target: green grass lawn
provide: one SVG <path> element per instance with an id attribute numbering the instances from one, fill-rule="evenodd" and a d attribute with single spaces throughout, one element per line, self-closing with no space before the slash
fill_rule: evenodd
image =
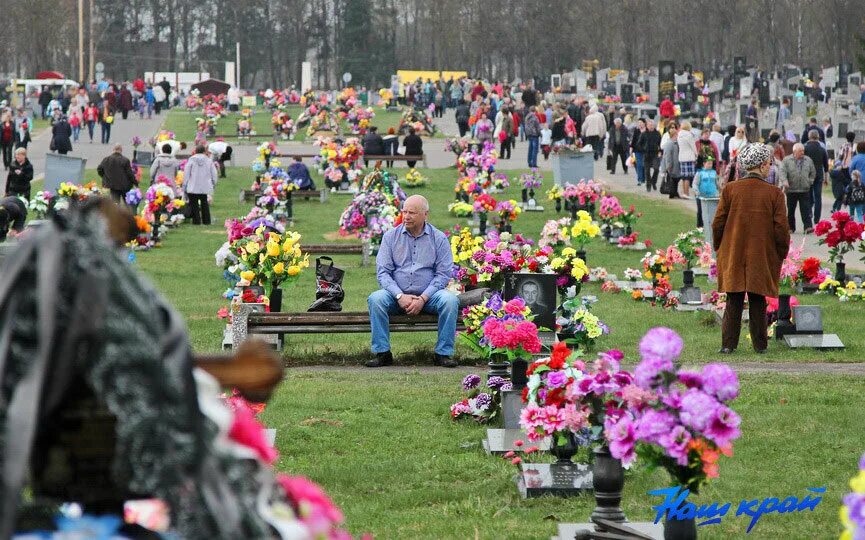
<path id="1" fill-rule="evenodd" d="M 213 206 L 214 224 L 207 227 L 185 225 L 169 233 L 162 248 L 138 254 L 138 262 L 187 318 L 195 350 L 212 351 L 220 347 L 224 322 L 216 318 L 216 311 L 226 303 L 220 296 L 226 286 L 212 256 L 226 238 L 222 225 L 226 218 L 245 215 L 253 203 L 238 201 L 238 192 L 252 184 L 253 174 L 249 168 L 237 168 L 228 170 L 228 178 L 220 181 Z M 600 284 L 584 284 L 583 294 L 595 294 L 601 299 L 593 309 L 611 328 L 611 334 L 600 339 L 598 347 L 615 347 L 634 352 L 639 339 L 651 325 L 666 325 L 681 333 L 689 345 L 685 358 L 695 362 L 711 361 L 720 345 L 720 327 L 708 313 L 683 313 L 635 302 L 625 292 L 617 295 L 600 292 Z M 861 311 L 860 304 L 839 303 L 832 295 L 800 296 L 803 303 L 822 306 L 826 330 L 838 333 L 848 350 L 819 353 L 809 350 L 792 350 L 773 341 L 766 355 L 757 356 L 749 349 L 745 331 L 738 352 L 727 359 L 731 362 L 750 360 L 773 361 L 856 361 L 865 355 L 862 340 L 856 339 Z M 368 349 L 368 336 L 364 334 L 332 335 L 325 341 L 319 335 L 290 336 L 285 352 L 286 360 L 292 363 L 358 363 Z M 695 226 L 694 216 L 657 198 L 625 194 L 620 197 L 623 205 L 635 204 L 645 214 L 636 227 L 642 239 L 651 239 L 656 246 L 667 246 L 679 232 Z M 332 194 L 324 205 L 316 200 L 294 203 L 295 227 L 307 244 L 333 242 L 339 216 L 349 201 L 348 196 Z M 361 267 L 359 255 L 334 256 L 337 265 L 346 269 L 344 310 L 366 310 L 366 298 L 377 286 L 374 266 Z M 427 186 L 414 191 L 426 196 L 431 202 L 430 221 L 441 229 L 467 221 L 449 216 L 446 207 L 451 200 L 456 171 L 452 169 L 424 170 L 430 181 Z M 642 252 L 621 250 L 605 244 L 599 239 L 587 247 L 589 266 L 604 266 L 609 272 L 621 275 L 625 267 L 638 267 Z M 429 334 L 403 333 L 392 336 L 398 364 L 430 361 Z M 304 312 L 314 299 L 314 273 L 310 267 L 297 284 L 284 290 L 283 310 Z M 513 229 L 536 239 L 545 221 L 557 217 L 552 207 L 544 201 L 548 208 L 543 212 L 521 214 Z M 697 284 L 708 291 L 712 289 L 706 278 L 697 276 Z M 519 200 L 519 189 L 512 185 L 506 195 Z M 674 286 L 681 286 L 681 271 L 674 274 Z M 523 171 L 504 171 L 513 178 Z M 395 173 L 405 175 L 406 168 L 397 168 Z M 544 183 L 548 185 L 553 181 L 549 174 Z"/>
<path id="2" fill-rule="evenodd" d="M 376 538 L 545 539 L 556 533 L 556 522 L 585 522 L 594 506 L 593 497 L 520 499 L 512 479 L 516 469 L 505 459 L 487 456 L 480 445 L 486 427 L 472 422 L 458 423 L 448 420 L 448 405 L 462 397 L 458 378 L 452 373 L 311 372 L 292 370 L 262 415 L 266 425 L 278 429 L 279 469 L 303 474 L 322 484 L 344 511 L 352 533 L 372 532 Z M 734 456 L 720 461 L 720 475 L 691 500 L 697 504 L 732 502 L 732 508 L 721 524 L 699 528 L 700 539 L 740 538 L 773 539 L 836 538 L 841 529 L 837 511 L 862 451 L 858 403 L 865 388 L 863 380 L 851 377 L 746 376 L 734 408 L 743 418 L 741 438 L 735 444 Z M 826 494 L 814 512 L 764 515 L 747 537 L 744 532 L 751 518 L 734 516 L 739 500 L 769 497 L 805 497 L 807 487 L 827 487 Z M 652 520 L 658 499 L 647 495 L 648 490 L 669 486 L 669 479 L 664 471 L 649 472 L 638 467 L 627 474 L 623 507 L 629 520 Z"/>
<path id="3" fill-rule="evenodd" d="M 177 140 L 189 142 L 194 141 L 196 130 L 196 124 L 195 119 L 201 116 L 200 111 L 190 112 L 183 108 L 173 108 L 168 114 L 162 128 L 174 132 Z M 379 127 L 379 132 L 383 134 L 387 132 L 388 128 L 397 128 L 401 117 L 401 112 L 387 111 L 379 107 L 374 107 L 375 115 L 372 124 Z M 273 127 L 271 121 L 272 114 L 267 110 L 258 108 L 252 117 L 253 128 L 259 136 L 263 134 L 269 135 L 273 133 Z M 216 130 L 218 136 L 235 136 L 237 122 L 240 118 L 240 113 L 229 113 L 226 117 L 219 119 Z M 296 120 L 302 111 L 300 105 L 292 105 L 286 108 L 292 119 Z M 297 133 L 294 140 L 301 141 L 307 140 L 305 127 Z M 340 124 L 344 133 L 350 133 L 348 124 L 340 119 Z M 443 135 L 436 133 L 439 137 Z"/>

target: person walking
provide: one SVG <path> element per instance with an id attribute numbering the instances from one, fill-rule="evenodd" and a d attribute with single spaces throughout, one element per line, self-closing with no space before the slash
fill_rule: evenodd
<path id="1" fill-rule="evenodd" d="M 509 107 L 502 107 L 500 112 L 501 118 L 500 130 L 497 136 L 500 143 L 500 150 L 499 155 L 501 159 L 510 159 L 511 155 L 511 146 L 513 126 L 513 121 Z"/>
<path id="2" fill-rule="evenodd" d="M 61 116 L 59 120 L 52 125 L 52 137 L 50 145 L 50 149 L 57 152 L 62 155 L 64 155 L 73 150 L 71 141 L 72 129 L 65 116 Z"/>
<path id="3" fill-rule="evenodd" d="M 645 182 L 644 152 L 641 149 L 640 139 L 646 130 L 646 122 L 644 118 L 639 118 L 631 135 L 629 144 L 631 152 L 634 157 L 634 166 L 636 174 L 637 186 L 642 186 Z"/>
<path id="4" fill-rule="evenodd" d="M 623 124 L 621 118 L 615 118 L 608 134 L 608 149 L 612 156 L 611 169 L 610 173 L 615 174 L 617 159 L 621 161 L 624 174 L 628 173 L 627 161 L 629 153 L 629 137 L 627 128 Z"/>
<path id="5" fill-rule="evenodd" d="M 130 160 L 122 154 L 123 150 L 122 145 L 114 145 L 113 153 L 104 158 L 97 168 L 97 172 L 102 180 L 102 185 L 110 190 L 111 198 L 118 204 L 125 204 L 125 194 L 138 184 L 132 169 Z"/>
<path id="6" fill-rule="evenodd" d="M 783 138 L 786 134 L 786 129 L 785 125 L 791 116 L 790 106 L 790 102 L 789 98 L 784 98 L 782 101 L 777 113 L 775 127 Z"/>
<path id="7" fill-rule="evenodd" d="M 206 148 L 202 145 L 197 145 L 193 156 L 188 159 L 184 170 L 183 189 L 189 204 L 192 221 L 193 225 L 211 225 L 211 218 L 209 201 L 217 184 L 217 169 L 215 164 L 206 154 Z"/>
<path id="8" fill-rule="evenodd" d="M 460 99 L 455 110 L 455 119 L 460 133 L 460 137 L 464 137 L 469 130 L 469 120 L 471 116 L 469 105 L 464 100 Z"/>
<path id="9" fill-rule="evenodd" d="M 803 145 L 808 143 L 810 131 L 814 130 L 818 131 L 819 141 L 825 144 L 826 140 L 826 135 L 822 128 L 819 127 L 817 123 L 816 117 L 810 117 L 808 125 L 806 125 L 801 136 L 800 141 Z"/>
<path id="10" fill-rule="evenodd" d="M 110 140 L 111 128 L 114 121 L 114 110 L 108 100 L 104 100 L 100 117 L 101 127 L 101 140 L 102 144 L 108 144 Z"/>
<path id="11" fill-rule="evenodd" d="M 133 98 L 131 91 L 129 89 L 127 84 L 123 84 L 119 93 L 118 106 L 124 120 L 128 118 L 128 112 L 134 109 Z"/>
<path id="12" fill-rule="evenodd" d="M 481 148 L 487 142 L 491 142 L 493 138 L 493 133 L 494 127 L 492 122 L 484 111 L 480 113 L 480 118 L 474 126 L 477 140 L 481 143 Z"/>
<path id="13" fill-rule="evenodd" d="M 664 181 L 666 190 L 670 199 L 679 198 L 678 191 L 678 185 L 681 174 L 679 154 L 679 146 L 677 142 L 678 135 L 678 131 L 676 127 L 671 125 L 668 129 L 666 133 L 668 137 L 662 149 L 663 156 L 661 163 L 661 169 L 665 172 L 665 177 Z"/>
<path id="14" fill-rule="evenodd" d="M 95 103 L 90 102 L 85 109 L 83 118 L 87 127 L 90 144 L 93 142 L 94 129 L 96 124 L 100 119 L 100 113 Z"/>
<path id="15" fill-rule="evenodd" d="M 15 124 L 8 112 L 4 112 L 2 116 L 2 121 L 0 121 L 0 151 L 2 151 L 2 158 L 4 170 L 8 170 L 12 162 L 13 153 L 13 149 L 15 141 Z"/>
<path id="16" fill-rule="evenodd" d="M 715 215 L 720 195 L 719 182 L 719 177 L 715 165 L 715 158 L 710 156 L 705 158 L 701 163 L 701 167 L 694 176 L 694 181 L 695 197 L 698 203 L 698 218 L 697 228 L 703 228 L 706 240 L 711 246 L 712 242 L 712 233 L 711 224 Z"/>
<path id="17" fill-rule="evenodd" d="M 77 143 L 78 142 L 81 129 L 82 119 L 81 113 L 78 109 L 73 109 L 69 115 L 69 124 L 72 130 L 72 141 Z"/>
<path id="18" fill-rule="evenodd" d="M 524 132 L 528 142 L 528 149 L 527 162 L 529 168 L 538 168 L 537 160 L 541 131 L 541 124 L 537 114 L 537 107 L 534 105 L 528 108 L 528 114 L 526 114 L 524 122 Z"/>
<path id="19" fill-rule="evenodd" d="M 865 223 L 865 186 L 862 181 L 862 174 L 857 170 L 853 170 L 851 177 L 851 181 L 845 193 L 845 202 L 849 207 L 849 212 L 853 220 L 861 223 Z"/>
<path id="20" fill-rule="evenodd" d="M 697 150 L 696 141 L 691 129 L 690 121 L 684 120 L 677 132 L 678 154 L 679 158 L 680 176 L 682 180 L 682 188 L 683 194 L 681 198 L 690 199 L 690 183 L 696 172 Z"/>
<path id="21" fill-rule="evenodd" d="M 404 151 L 406 156 L 415 156 L 419 157 L 423 156 L 423 142 L 420 136 L 416 134 L 416 131 L 414 127 L 409 127 L 409 133 L 403 140 Z M 407 164 L 409 168 L 414 168 L 417 162 L 414 160 L 408 160 Z"/>
<path id="22" fill-rule="evenodd" d="M 15 147 L 26 149 L 31 141 L 31 136 L 32 120 L 26 112 L 24 108 L 19 108 L 17 115 L 14 120 L 15 122 Z"/>
<path id="23" fill-rule="evenodd" d="M 787 208 L 788 227 L 791 232 L 796 232 L 795 212 L 798 204 L 804 233 L 809 234 L 813 232 L 811 210 L 812 206 L 811 199 L 811 191 L 816 175 L 816 171 L 812 160 L 805 154 L 804 145 L 796 143 L 793 148 L 793 153 L 782 161 L 778 173 L 779 185 L 786 196 Z"/>
<path id="24" fill-rule="evenodd" d="M 787 255 L 790 242 L 790 231 L 782 192 L 765 181 L 772 163 L 772 148 L 755 142 L 741 149 L 738 158 L 743 174 L 741 179 L 726 185 L 722 191 L 716 214 L 712 222 L 713 246 L 717 254 L 718 290 L 727 294 L 727 302 L 722 323 L 722 341 L 721 354 L 730 354 L 737 349 L 741 330 L 741 321 L 746 294 L 749 302 L 749 328 L 753 349 L 759 354 L 765 353 L 768 346 L 768 334 L 766 312 L 766 296 L 778 298 L 781 265 Z"/>
<path id="25" fill-rule="evenodd" d="M 597 105 L 593 105 L 590 109 L 590 112 L 583 122 L 580 132 L 588 144 L 592 145 L 594 152 L 594 158 L 596 162 L 603 154 L 603 146 L 602 141 L 607 131 L 606 119 L 602 113 L 598 109 Z"/>
<path id="26" fill-rule="evenodd" d="M 824 186 L 828 185 L 828 181 L 826 177 L 828 170 L 828 155 L 826 150 L 819 140 L 819 133 L 815 130 L 811 130 L 808 135 L 808 141 L 804 147 L 805 155 L 811 159 L 816 171 L 811 191 L 811 202 L 813 206 L 812 214 L 815 224 L 821 220 L 822 208 L 822 191 Z"/>
<path id="27" fill-rule="evenodd" d="M 29 161 L 27 157 L 27 150 L 24 148 L 19 148 L 15 150 L 15 159 L 12 161 L 7 178 L 5 193 L 5 197 L 14 196 L 23 197 L 29 201 L 31 196 L 31 184 L 34 174 L 33 166 Z"/>
<path id="28" fill-rule="evenodd" d="M 854 152 L 854 148 L 853 143 L 855 139 L 855 132 L 849 130 L 845 136 L 845 141 L 840 148 L 835 160 L 833 169 L 829 173 L 834 201 L 832 209 L 833 213 L 841 210 L 846 192 L 851 180 L 850 167 Z"/>
<path id="29" fill-rule="evenodd" d="M 749 142 L 756 142 L 759 138 L 759 130 L 758 117 L 759 115 L 757 98 L 751 100 L 751 102 L 746 111 L 746 137 Z"/>
<path id="30" fill-rule="evenodd" d="M 658 189 L 657 184 L 661 161 L 661 136 L 656 128 L 654 120 L 650 119 L 646 121 L 646 131 L 641 134 L 636 148 L 643 154 L 644 170 L 644 176 L 647 192 Z"/>

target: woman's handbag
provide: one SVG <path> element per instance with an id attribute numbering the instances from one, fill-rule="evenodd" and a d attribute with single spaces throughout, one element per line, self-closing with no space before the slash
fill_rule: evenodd
<path id="1" fill-rule="evenodd" d="M 344 270 L 334 266 L 332 257 L 323 256 L 316 259 L 316 299 L 308 309 L 308 312 L 338 312 L 342 311 L 342 302 L 345 295 L 342 283 L 344 276 Z M 326 262 L 330 264 L 323 264 Z"/>

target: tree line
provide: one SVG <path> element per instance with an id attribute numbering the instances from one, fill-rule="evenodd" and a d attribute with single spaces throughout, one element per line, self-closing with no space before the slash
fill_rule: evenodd
<path id="1" fill-rule="evenodd" d="M 387 84 L 397 69 L 461 70 L 490 79 L 541 78 L 579 67 L 584 60 L 599 60 L 599 65 L 630 69 L 657 65 L 658 60 L 673 60 L 680 66 L 688 62 L 697 69 L 710 67 L 713 61 L 730 65 L 734 56 L 746 56 L 748 62 L 769 69 L 789 63 L 815 68 L 860 60 L 865 14 L 861 0 L 607 0 L 600 2 L 497 0 L 213 0 L 204 3 L 191 0 L 85 0 L 85 65 L 87 44 L 93 38 L 96 61 L 104 63 L 106 76 L 117 80 L 141 76 L 144 71 L 207 71 L 217 78 L 224 77 L 224 62 L 235 60 L 235 44 L 240 42 L 242 85 L 247 88 L 300 86 L 301 62 L 311 60 L 316 88 L 338 88 L 342 72 L 352 72 L 352 83 L 375 87 Z M 8 14 L 0 63 L 0 74 L 25 77 L 50 68 L 78 78 L 78 0 L 0 0 L 0 13 Z"/>

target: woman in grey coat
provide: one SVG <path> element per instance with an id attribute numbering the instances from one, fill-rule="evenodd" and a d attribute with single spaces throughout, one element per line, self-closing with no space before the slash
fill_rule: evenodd
<path id="1" fill-rule="evenodd" d="M 666 177 L 665 182 L 669 191 L 669 198 L 679 198 L 678 191 L 678 183 L 681 175 L 678 154 L 677 129 L 671 126 L 668 131 L 669 139 L 662 148 L 663 155 L 661 161 L 661 170 L 665 172 Z"/>
<path id="2" fill-rule="evenodd" d="M 163 175 L 173 182 L 178 170 L 179 164 L 177 159 L 172 156 L 173 151 L 172 146 L 166 143 L 160 147 L 161 152 L 156 158 L 151 165 L 150 174 L 151 178 L 151 182 L 154 182 L 158 176 Z"/>
<path id="3" fill-rule="evenodd" d="M 211 225 L 211 220 L 208 198 L 213 194 L 217 181 L 217 166 L 206 154 L 206 148 L 202 145 L 198 145 L 195 150 L 195 154 L 187 160 L 184 172 L 183 187 L 189 203 L 193 224 Z"/>

